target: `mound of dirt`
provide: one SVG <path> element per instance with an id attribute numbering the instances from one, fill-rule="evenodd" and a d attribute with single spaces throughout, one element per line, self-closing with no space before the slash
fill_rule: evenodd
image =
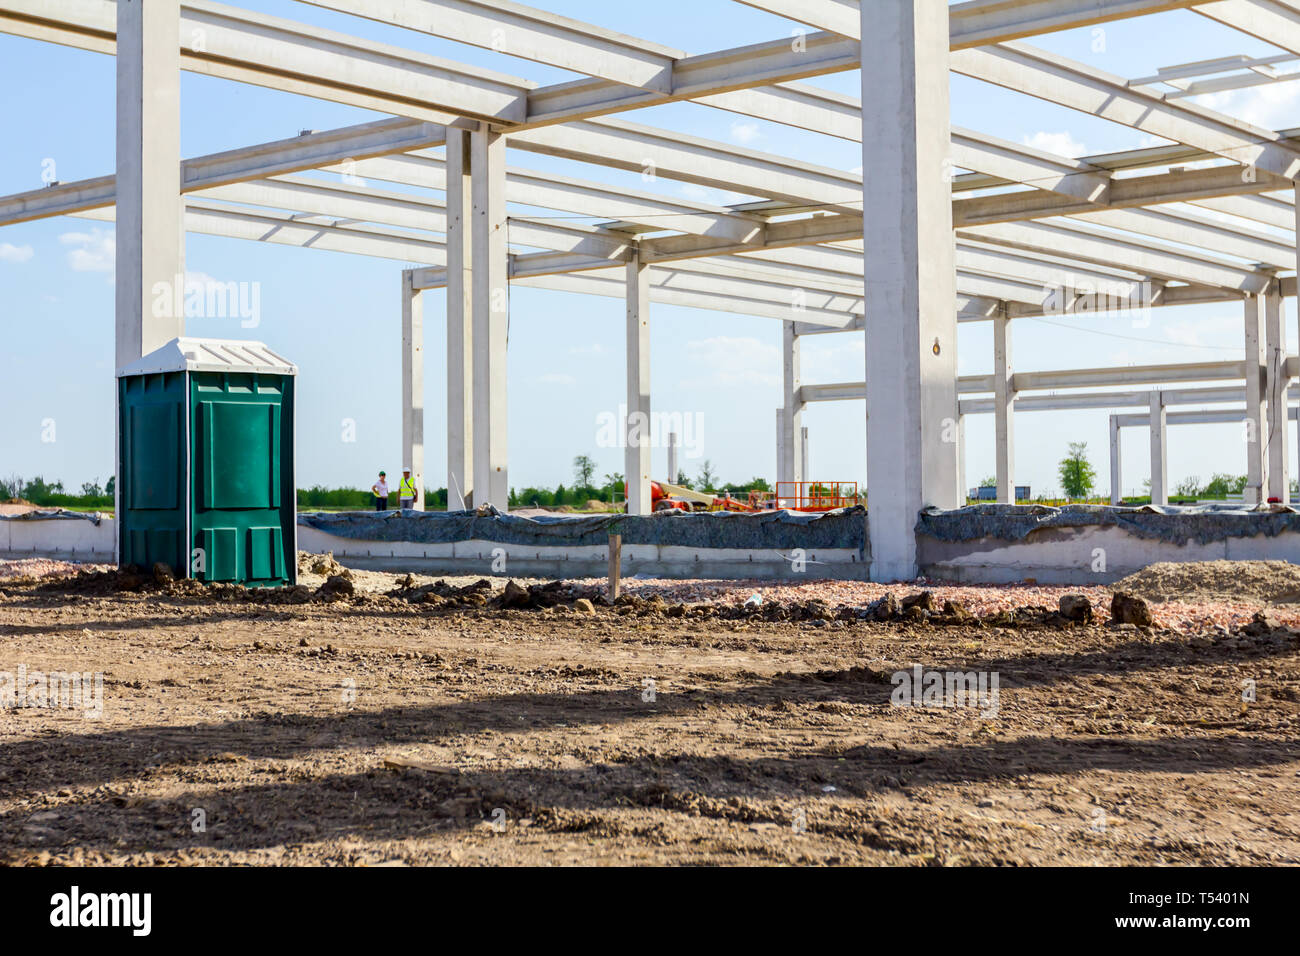
<path id="1" fill-rule="evenodd" d="M 350 570 L 342 566 L 335 560 L 332 551 L 324 554 L 315 554 L 304 551 L 298 551 L 298 569 L 300 574 L 311 574 L 324 578 L 338 575 L 351 579 L 352 575 Z"/>
<path id="2" fill-rule="evenodd" d="M 107 570 L 111 566 L 104 564 L 81 564 L 74 562 L 40 558 L 29 558 L 13 560 L 0 560 L 0 580 L 26 581 L 33 582 L 39 579 L 57 575 L 70 575 L 85 570 Z"/>
<path id="3" fill-rule="evenodd" d="M 1153 564 L 1113 585 L 1113 590 L 1130 592 L 1157 603 L 1172 601 L 1196 602 L 1203 601 L 1226 601 L 1265 604 L 1300 604 L 1300 566 L 1283 561 L 1220 561 L 1184 563 L 1164 562 Z"/>

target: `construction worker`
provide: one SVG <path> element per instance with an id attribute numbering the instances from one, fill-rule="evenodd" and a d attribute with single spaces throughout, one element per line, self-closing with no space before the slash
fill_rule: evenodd
<path id="1" fill-rule="evenodd" d="M 389 489 L 386 480 L 386 472 L 381 470 L 378 474 L 378 479 L 372 486 L 371 490 L 375 500 L 375 511 L 384 511 L 387 507 L 387 501 L 389 493 Z"/>
<path id="2" fill-rule="evenodd" d="M 411 468 L 408 466 L 403 468 L 403 477 L 399 485 L 399 499 L 401 509 L 405 510 L 413 508 L 417 495 L 417 491 L 411 473 Z"/>

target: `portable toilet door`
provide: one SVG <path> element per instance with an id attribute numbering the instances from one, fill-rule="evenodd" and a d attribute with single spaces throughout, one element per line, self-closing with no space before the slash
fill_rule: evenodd
<path id="1" fill-rule="evenodd" d="M 210 582 L 229 581 L 258 587 L 296 583 L 296 495 L 294 477 L 294 386 L 297 368 L 259 342 L 178 338 L 119 372 L 122 415 L 123 508 L 119 523 L 121 562 L 148 566 L 164 560 L 179 574 Z M 143 491 L 155 489 L 153 507 L 141 507 Z M 168 467 L 180 483 L 164 482 L 158 476 Z M 171 561 L 169 542 L 175 538 L 183 544 Z M 178 522 L 174 500 L 180 501 Z"/>

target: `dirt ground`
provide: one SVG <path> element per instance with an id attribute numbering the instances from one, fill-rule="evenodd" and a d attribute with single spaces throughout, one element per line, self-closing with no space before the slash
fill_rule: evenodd
<path id="1" fill-rule="evenodd" d="M 1182 563 L 1164 562 L 1153 564 L 1117 583 L 1114 587 L 1135 592 L 1153 602 L 1234 600 L 1273 605 L 1300 605 L 1300 566 L 1286 561 L 1220 561 Z"/>
<path id="2" fill-rule="evenodd" d="M 927 865 L 1300 864 L 1300 632 L 1263 619 L 1245 627 L 1167 628 L 1064 621 L 1052 608 L 974 617 L 959 607 L 919 609 L 880 622 L 863 606 L 784 597 L 750 610 L 740 604 L 680 605 L 642 596 L 588 613 L 578 596 L 595 590 L 535 584 L 523 609 L 500 609 L 502 580 L 487 586 L 376 574 L 321 600 L 322 574 L 282 598 L 203 588 L 65 578 L 0 580 L 0 672 L 103 672 L 103 716 L 68 707 L 0 707 L 0 864 L 868 864 Z M 892 701 L 895 674 L 914 667 L 998 675 L 998 696 L 965 706 L 906 706 Z M 895 586 L 899 601 L 920 589 Z"/>

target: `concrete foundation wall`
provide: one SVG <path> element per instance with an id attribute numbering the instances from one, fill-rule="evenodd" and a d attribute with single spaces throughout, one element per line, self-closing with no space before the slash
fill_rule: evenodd
<path id="1" fill-rule="evenodd" d="M 568 578 L 605 576 L 608 572 L 608 548 L 604 546 L 546 546 L 513 544 L 481 540 L 441 543 L 368 541 L 341 537 L 306 526 L 299 526 L 299 548 L 317 553 L 331 551 L 343 564 L 364 569 L 404 571 L 431 574 Z M 814 578 L 862 580 L 868 570 L 857 549 L 831 549 L 808 551 L 804 569 L 796 571 L 791 560 L 778 550 L 702 548 L 662 545 L 624 544 L 622 548 L 623 575 L 630 576 L 641 573 L 665 578 L 765 578 L 803 580 Z"/>
<path id="2" fill-rule="evenodd" d="M 87 519 L 18 519 L 0 520 L 0 557 L 12 559 L 38 557 L 105 563 L 113 562 L 116 532 L 114 520 L 105 517 L 97 525 Z"/>
<path id="3" fill-rule="evenodd" d="M 1286 531 L 1275 536 L 1230 537 L 1203 544 L 1195 542 L 1181 544 L 1139 537 L 1117 527 L 1048 528 L 1032 533 L 1022 541 L 1009 541 L 987 537 L 967 541 L 947 542 L 924 535 L 918 535 L 918 551 L 922 572 L 926 577 L 961 583 L 1012 583 L 1031 579 L 1045 585 L 1092 585 L 1112 583 L 1153 563 L 1225 560 L 1273 560 L 1300 561 L 1300 534 Z"/>
<path id="4" fill-rule="evenodd" d="M 1029 579 L 1045 585 L 1110 584 L 1153 563 L 1222 560 L 1282 560 L 1300 563 L 1300 533 L 1228 537 L 1207 543 L 1180 544 L 1140 537 L 1115 526 L 1042 529 L 1017 542 L 987 537 L 951 543 L 918 534 L 919 572 L 929 579 L 976 584 L 1016 583 Z M 384 542 L 345 538 L 305 526 L 298 526 L 298 547 L 316 553 L 330 551 L 346 565 L 365 569 L 403 571 L 431 574 L 568 578 L 605 576 L 609 550 L 603 546 L 538 546 L 471 540 L 450 543 Z M 866 580 L 868 567 L 856 549 L 810 549 L 804 569 L 796 571 L 789 554 L 774 550 L 706 548 L 677 546 L 623 544 L 623 575 L 642 574 L 665 578 L 781 579 L 793 581 L 819 579 Z M 71 519 L 0 520 L 0 558 L 40 557 L 103 563 L 113 561 L 115 524 L 106 517 L 99 524 Z"/>

